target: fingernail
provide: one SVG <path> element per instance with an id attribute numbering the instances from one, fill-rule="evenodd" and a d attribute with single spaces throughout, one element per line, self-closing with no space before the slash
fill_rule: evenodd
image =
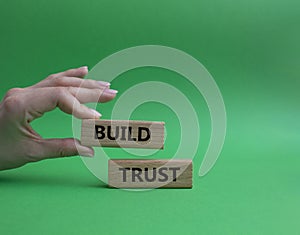
<path id="1" fill-rule="evenodd" d="M 88 66 L 83 66 L 78 69 L 83 69 L 84 68 L 88 70 Z"/>
<path id="2" fill-rule="evenodd" d="M 98 118 L 99 118 L 103 115 L 97 111 L 93 109 L 90 109 L 93 114 Z"/>
<path id="3" fill-rule="evenodd" d="M 82 151 L 81 156 L 88 157 L 94 157 L 94 154 L 91 152 L 83 152 Z"/>
<path id="4" fill-rule="evenodd" d="M 111 89 L 107 89 L 104 91 L 112 94 L 117 94 L 119 92 L 116 90 Z"/>
<path id="5" fill-rule="evenodd" d="M 82 145 L 81 146 L 81 142 L 79 140 L 77 144 L 76 145 L 76 146 L 78 150 L 79 155 L 81 156 L 92 157 L 94 156 L 94 152 L 93 148 Z"/>
<path id="6" fill-rule="evenodd" d="M 99 81 L 97 82 L 101 85 L 99 86 L 104 86 L 109 87 L 111 84 L 109 82 Z"/>

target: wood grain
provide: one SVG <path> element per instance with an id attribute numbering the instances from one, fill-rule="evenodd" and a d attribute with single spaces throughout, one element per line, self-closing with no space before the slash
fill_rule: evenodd
<path id="1" fill-rule="evenodd" d="M 108 173 L 108 183 L 110 187 L 123 188 L 192 188 L 192 160 L 183 159 L 183 160 L 176 159 L 166 160 L 145 160 L 119 159 L 117 160 L 109 160 Z"/>
<path id="2" fill-rule="evenodd" d="M 131 120 L 105 120 L 88 119 L 82 120 L 81 139 L 81 144 L 87 146 L 119 147 L 122 148 L 138 148 L 159 149 L 163 149 L 164 145 L 164 122 L 135 121 Z"/>

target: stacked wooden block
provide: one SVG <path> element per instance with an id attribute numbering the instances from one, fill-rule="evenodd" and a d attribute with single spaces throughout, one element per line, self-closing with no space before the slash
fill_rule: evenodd
<path id="1" fill-rule="evenodd" d="M 125 188 L 156 188 L 160 187 L 175 188 L 192 188 L 192 161 L 175 159 L 167 160 L 149 160 L 117 159 L 109 160 L 108 175 L 108 182 L 110 187 Z M 119 120 L 101 120 L 89 119 L 82 122 L 81 144 L 88 146 L 115 147 L 124 148 L 137 148 L 160 149 L 164 149 L 164 122 L 158 122 L 137 121 Z"/>

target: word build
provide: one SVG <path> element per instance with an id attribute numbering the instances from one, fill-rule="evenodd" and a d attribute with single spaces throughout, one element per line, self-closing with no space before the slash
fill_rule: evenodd
<path id="1" fill-rule="evenodd" d="M 110 140 L 116 140 L 118 139 L 126 141 L 146 141 L 150 139 L 151 135 L 149 128 L 145 127 L 138 127 L 138 136 L 136 137 L 132 137 L 132 126 L 116 126 L 114 131 L 114 135 L 113 137 L 112 130 L 112 126 L 106 126 L 108 127 L 101 125 L 95 125 L 95 139 L 105 139 L 106 137 Z M 146 136 L 142 137 L 142 132 L 146 130 Z M 121 135 L 119 135 L 120 133 L 120 128 L 121 130 Z"/>
<path id="2" fill-rule="evenodd" d="M 109 186 L 113 187 L 122 188 L 155 188 L 159 187 L 172 188 L 192 188 L 192 160 L 137 160 L 125 159 L 127 160 L 109 160 L 108 177 L 108 182 Z"/>
<path id="3" fill-rule="evenodd" d="M 133 148 L 143 148 L 162 149 L 164 146 L 164 122 L 157 122 L 118 120 L 104 120 L 88 119 L 82 121 L 81 140 L 81 144 L 88 146 L 103 146 L 110 147 Z"/>

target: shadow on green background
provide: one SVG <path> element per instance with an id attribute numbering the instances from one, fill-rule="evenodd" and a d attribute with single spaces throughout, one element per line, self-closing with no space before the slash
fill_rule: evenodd
<path id="1" fill-rule="evenodd" d="M 295 0 L 281 1 L 260 0 L 252 1 L 117 1 L 33 1 L 1 1 L 0 3 L 0 36 L 1 96 L 11 87 L 24 87 L 37 82 L 51 73 L 83 65 L 94 66 L 98 61 L 119 50 L 137 45 L 154 44 L 172 47 L 185 51 L 203 63 L 215 79 L 222 93 L 226 106 L 228 122 L 227 136 L 221 156 L 213 169 L 207 176 L 200 178 L 196 174 L 206 149 L 210 131 L 209 113 L 201 95 L 178 75 L 169 71 L 155 68 L 143 68 L 127 72 L 113 81 L 112 86 L 122 93 L 131 86 L 142 81 L 168 81 L 182 90 L 196 107 L 202 129 L 200 146 L 194 162 L 194 186 L 192 190 L 175 189 L 134 192 L 107 188 L 85 168 L 80 158 L 72 158 L 46 161 L 25 166 L 21 168 L 0 173 L 0 234 L 295 234 L 299 233 L 300 190 L 299 185 L 300 172 L 299 145 L 300 136 L 299 111 L 300 68 L 299 64 L 300 46 L 300 2 Z M 32 124 L 44 137 L 72 137 L 71 117 L 57 110 Z M 179 125 L 173 112 L 160 104 L 146 103 L 133 113 L 134 119 L 165 120 L 172 126 Z M 176 133 L 171 139 L 167 139 L 165 152 L 158 154 L 167 157 L 175 151 L 178 140 Z M 114 102 L 101 105 L 101 112 L 108 118 Z M 123 150 L 108 150 L 108 153 L 127 157 Z"/>

